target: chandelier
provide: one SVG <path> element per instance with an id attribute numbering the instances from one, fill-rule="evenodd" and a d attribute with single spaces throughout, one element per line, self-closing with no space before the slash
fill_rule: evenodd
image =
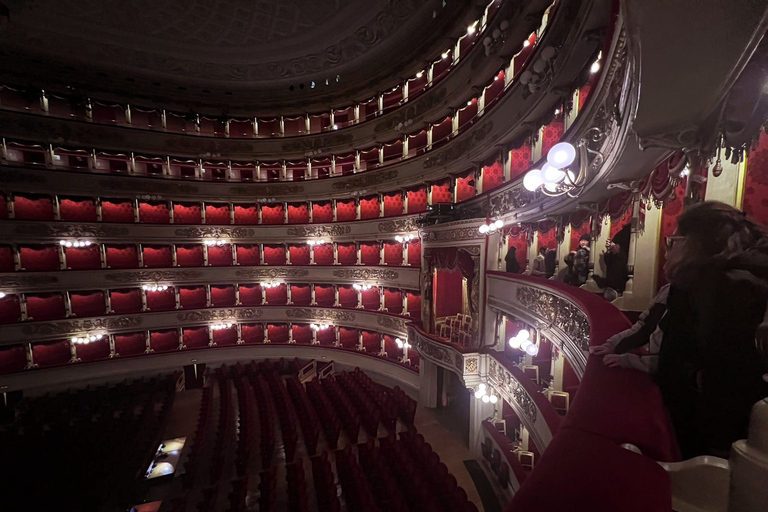
<path id="1" fill-rule="evenodd" d="M 498 396 L 494 393 L 493 389 L 488 387 L 485 383 L 480 383 L 477 390 L 474 394 L 475 397 L 485 403 L 490 403 L 494 404 L 498 402 Z"/>
<path id="2" fill-rule="evenodd" d="M 504 223 L 500 219 L 493 222 L 481 225 L 478 229 L 481 234 L 492 234 L 503 227 Z"/>
<path id="3" fill-rule="evenodd" d="M 547 155 L 547 162 L 539 169 L 533 169 L 527 172 L 523 180 L 523 187 L 532 192 L 540 190 L 547 196 L 555 197 L 565 195 L 576 198 L 586 183 L 587 150 L 585 140 L 580 140 L 579 145 L 579 163 L 577 173 L 570 169 L 576 159 L 576 148 L 568 142 L 562 142 L 555 145 L 550 149 Z"/>
<path id="4" fill-rule="evenodd" d="M 538 345 L 530 340 L 530 332 L 526 329 L 522 329 L 517 335 L 509 339 L 508 344 L 514 349 L 518 349 L 527 353 L 528 355 L 533 356 L 537 355 L 539 351 Z"/>

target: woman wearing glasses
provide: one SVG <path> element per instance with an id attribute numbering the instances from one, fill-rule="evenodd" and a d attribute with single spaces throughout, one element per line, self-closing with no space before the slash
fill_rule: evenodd
<path id="1" fill-rule="evenodd" d="M 667 257 L 664 269 L 670 285 L 664 308 L 651 307 L 653 325 L 631 328 L 646 334 L 621 333 L 600 347 L 595 347 L 592 354 L 603 355 L 605 365 L 639 368 L 653 374 L 669 410 L 684 459 L 704 454 L 727 457 L 732 442 L 746 437 L 750 411 L 755 402 L 768 395 L 768 383 L 765 378 L 766 364 L 756 342 L 756 332 L 767 317 L 768 293 L 768 236 L 763 227 L 756 224 L 735 208 L 719 202 L 704 202 L 692 206 L 680 216 L 675 234 L 666 238 Z M 649 355 L 639 356 L 625 352 L 650 342 Z"/>

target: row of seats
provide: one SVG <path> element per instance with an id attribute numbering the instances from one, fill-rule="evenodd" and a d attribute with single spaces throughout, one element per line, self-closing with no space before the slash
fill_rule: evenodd
<path id="1" fill-rule="evenodd" d="M 442 317 L 435 320 L 435 330 L 439 336 L 452 342 L 467 346 L 471 346 L 471 316 L 462 314 L 457 314 L 452 316 Z"/>

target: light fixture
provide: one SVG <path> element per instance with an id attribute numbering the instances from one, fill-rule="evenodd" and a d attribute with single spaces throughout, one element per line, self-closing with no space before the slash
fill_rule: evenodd
<path id="1" fill-rule="evenodd" d="M 417 235 L 413 233 L 409 233 L 405 235 L 396 235 L 395 240 L 399 243 L 407 243 L 413 240 L 418 238 L 418 235 Z"/>
<path id="2" fill-rule="evenodd" d="M 587 160 L 587 149 L 583 139 L 579 144 L 580 156 L 578 173 L 567 168 L 575 163 L 576 157 L 576 148 L 568 142 L 562 142 L 555 145 L 550 149 L 547 155 L 547 162 L 539 169 L 532 169 L 525 174 L 523 181 L 523 187 L 532 192 L 539 190 L 549 196 L 559 196 L 567 193 L 570 197 L 576 197 L 585 184 Z"/>
<path id="3" fill-rule="evenodd" d="M 229 242 L 228 241 L 224 239 L 220 239 L 216 238 L 217 239 L 208 239 L 204 240 L 205 245 L 208 246 L 221 246 L 225 245 Z"/>
<path id="4" fill-rule="evenodd" d="M 473 100 L 471 99 L 467 102 L 467 106 L 471 106 L 473 104 Z"/>
<path id="5" fill-rule="evenodd" d="M 591 66 L 590 69 L 590 73 L 592 74 L 597 73 L 600 69 L 600 65 L 599 61 L 595 61 Z"/>
<path id="6" fill-rule="evenodd" d="M 516 336 L 510 338 L 508 342 L 511 348 L 520 350 L 525 352 L 529 355 L 533 356 L 537 355 L 539 350 L 538 345 L 530 340 L 530 332 L 526 329 L 522 329 Z"/>
<path id="7" fill-rule="evenodd" d="M 418 71 L 420 72 L 417 72 L 415 76 L 417 77 L 415 78 L 421 78 L 423 75 L 423 71 Z"/>
<path id="8" fill-rule="evenodd" d="M 75 248 L 89 247 L 88 246 L 92 245 L 92 242 L 87 240 L 83 241 L 79 240 L 74 241 L 63 239 L 59 241 L 60 245 L 64 247 L 70 248 L 74 247 Z"/>
<path id="9" fill-rule="evenodd" d="M 218 322 L 220 323 L 211 324 L 210 326 L 211 330 L 215 330 L 214 331 L 218 330 L 227 329 L 231 328 L 234 324 L 231 322 Z"/>
<path id="10" fill-rule="evenodd" d="M 318 245 L 322 245 L 326 243 L 326 240 L 321 238 L 321 239 L 313 240 L 309 240 L 308 239 L 307 244 L 313 246 Z"/>
<path id="11" fill-rule="evenodd" d="M 484 403 L 489 403 L 494 404 L 498 402 L 498 397 L 495 393 L 492 388 L 488 387 L 485 383 L 480 383 L 477 388 L 474 394 L 475 398 L 482 401 Z"/>
<path id="12" fill-rule="evenodd" d="M 443 52 L 441 56 L 442 59 L 447 59 L 449 55 L 449 52 L 447 51 L 445 52 Z"/>
<path id="13" fill-rule="evenodd" d="M 496 220 L 496 221 L 481 225 L 478 229 L 481 234 L 492 234 L 503 227 L 504 223 L 501 219 Z"/>
<path id="14" fill-rule="evenodd" d="M 523 47 L 529 47 L 531 43 L 530 43 L 529 39 L 525 39 L 523 43 Z"/>
<path id="15" fill-rule="evenodd" d="M 397 347 L 402 349 L 406 348 L 411 348 L 411 346 L 406 339 L 405 341 L 400 338 L 396 338 L 395 342 L 396 342 Z"/>
<path id="16" fill-rule="evenodd" d="M 0 299 L 2 299 L 6 297 L 6 294 L 4 292 L 0 292 Z"/>
<path id="17" fill-rule="evenodd" d="M 100 334 L 96 335 L 92 335 L 80 337 L 75 336 L 71 338 L 71 342 L 77 344 L 86 344 L 102 339 L 103 335 Z"/>
<path id="18" fill-rule="evenodd" d="M 338 130 L 339 126 L 338 128 L 338 124 L 335 124 L 332 126 L 333 130 Z"/>
<path id="19" fill-rule="evenodd" d="M 474 34 L 476 32 L 476 28 L 477 22 L 476 22 L 467 27 L 467 34 L 470 35 Z"/>
<path id="20" fill-rule="evenodd" d="M 154 284 L 152 285 L 142 285 L 142 289 L 146 291 L 159 292 L 166 291 L 169 287 L 166 285 L 160 285 Z"/>
<path id="21" fill-rule="evenodd" d="M 318 324 L 312 323 L 310 326 L 311 329 L 315 331 L 321 331 L 327 329 L 331 327 L 329 323 L 324 323 Z"/>
<path id="22" fill-rule="evenodd" d="M 360 284 L 356 283 L 352 285 L 354 289 L 360 291 L 368 290 L 374 287 L 370 284 Z"/>
<path id="23" fill-rule="evenodd" d="M 267 281 L 259 283 L 261 284 L 259 285 L 264 288 L 271 288 L 278 287 L 282 284 L 281 283 L 276 281 Z"/>

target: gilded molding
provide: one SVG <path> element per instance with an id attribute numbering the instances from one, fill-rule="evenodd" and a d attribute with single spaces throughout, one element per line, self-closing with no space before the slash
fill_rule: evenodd
<path id="1" fill-rule="evenodd" d="M 142 325 L 143 319 L 137 316 L 129 317 L 114 317 L 52 322 L 36 323 L 31 323 L 21 326 L 21 332 L 26 335 L 33 336 L 58 334 L 65 335 L 75 333 L 92 331 L 97 330 L 106 330 L 123 329 L 135 327 Z"/>
<path id="2" fill-rule="evenodd" d="M 237 320 L 245 320 L 261 318 L 264 312 L 259 308 L 240 308 L 202 310 L 183 312 L 177 313 L 177 321 L 182 322 L 211 321 L 232 319 Z"/>
<path id="3" fill-rule="evenodd" d="M 173 281 L 182 281 L 200 278 L 203 274 L 201 271 L 193 270 L 160 270 L 156 271 L 113 272 L 103 275 L 106 280 L 118 283 L 150 282 Z"/>
<path id="4" fill-rule="evenodd" d="M 296 308 L 286 310 L 286 317 L 291 318 L 305 320 L 310 320 L 314 319 L 319 320 L 329 320 L 347 322 L 354 322 L 356 318 L 355 313 L 350 311 L 323 309 Z"/>
<path id="5" fill-rule="evenodd" d="M 387 316 L 378 316 L 377 321 L 378 325 L 388 329 L 405 332 L 406 330 L 406 324 L 404 320 L 399 318 L 395 318 Z"/>
<path id="6" fill-rule="evenodd" d="M 349 234 L 352 230 L 351 226 L 347 225 L 317 225 L 315 226 L 293 226 L 288 228 L 286 232 L 288 236 L 307 237 L 340 236 Z"/>
<path id="7" fill-rule="evenodd" d="M 520 304 L 542 319 L 564 333 L 585 353 L 589 350 L 590 327 L 587 316 L 573 303 L 548 291 L 536 288 L 522 286 L 516 289 L 516 297 Z"/>
<path id="8" fill-rule="evenodd" d="M 332 185 L 333 190 L 342 190 L 347 191 L 354 190 L 358 190 L 374 186 L 390 181 L 395 180 L 398 176 L 398 171 L 394 169 L 381 172 L 372 171 L 364 173 L 360 175 L 352 177 L 343 181 L 335 181 Z"/>
<path id="9" fill-rule="evenodd" d="M 478 358 L 474 357 L 469 357 L 465 359 L 464 373 L 478 373 Z"/>
<path id="10" fill-rule="evenodd" d="M 130 234 L 129 228 L 120 226 L 105 224 L 70 224 L 48 223 L 25 223 L 15 227 L 15 233 L 19 235 L 38 237 L 71 237 L 76 238 L 87 237 L 110 238 L 126 236 Z"/>
<path id="11" fill-rule="evenodd" d="M 423 241 L 429 242 L 444 241 L 469 240 L 482 239 L 486 236 L 480 232 L 476 226 L 474 227 L 465 227 L 449 230 L 425 230 L 421 232 Z"/>
<path id="12" fill-rule="evenodd" d="M 236 227 L 232 228 L 222 227 L 190 227 L 186 228 L 179 228 L 174 231 L 174 235 L 179 237 L 190 238 L 224 237 L 235 238 L 243 238 L 255 236 L 255 230 L 250 228 L 244 228 Z"/>
<path id="13" fill-rule="evenodd" d="M 398 272 L 393 270 L 371 269 L 339 269 L 333 271 L 333 276 L 345 279 L 360 279 L 367 280 L 371 279 L 376 280 L 397 280 L 399 276 Z"/>
<path id="14" fill-rule="evenodd" d="M 384 221 L 378 223 L 378 231 L 384 233 L 405 232 L 417 230 L 416 218 L 407 218 L 405 219 L 399 219 Z"/>
<path id="15" fill-rule="evenodd" d="M 292 268 L 288 269 L 284 268 L 268 268 L 253 268 L 237 270 L 234 274 L 238 277 L 249 278 L 278 278 L 301 277 L 309 275 L 309 270 L 301 268 Z"/>
<path id="16" fill-rule="evenodd" d="M 242 185 L 229 187 L 228 193 L 237 196 L 249 196 L 253 197 L 257 194 L 261 197 L 272 197 L 299 194 L 304 192 L 304 187 L 300 185 L 282 184 L 256 185 Z"/>
<path id="17" fill-rule="evenodd" d="M 350 133 L 336 133 L 328 135 L 307 139 L 299 137 L 292 141 L 282 145 L 282 151 L 286 152 L 303 151 L 312 151 L 323 150 L 329 147 L 339 146 L 353 142 L 354 136 Z"/>
<path id="18" fill-rule="evenodd" d="M 42 286 L 54 284 L 59 282 L 57 277 L 49 275 L 20 275 L 16 275 L 4 276 L 0 276 L 0 286 L 5 287 L 21 287 Z"/>
<path id="19" fill-rule="evenodd" d="M 533 399 L 522 386 L 505 367 L 498 363 L 492 356 L 489 360 L 489 377 L 492 384 L 506 392 L 508 396 L 512 396 L 515 402 L 520 406 L 526 417 L 530 420 L 531 424 L 535 424 L 538 414 L 538 409 Z"/>
<path id="20" fill-rule="evenodd" d="M 451 145 L 448 149 L 442 151 L 426 159 L 423 163 L 423 169 L 429 169 L 449 164 L 452 160 L 457 160 L 476 147 L 478 143 L 487 137 L 490 133 L 493 127 L 493 122 L 489 122 L 480 126 L 477 130 L 473 131 L 469 137 Z"/>

